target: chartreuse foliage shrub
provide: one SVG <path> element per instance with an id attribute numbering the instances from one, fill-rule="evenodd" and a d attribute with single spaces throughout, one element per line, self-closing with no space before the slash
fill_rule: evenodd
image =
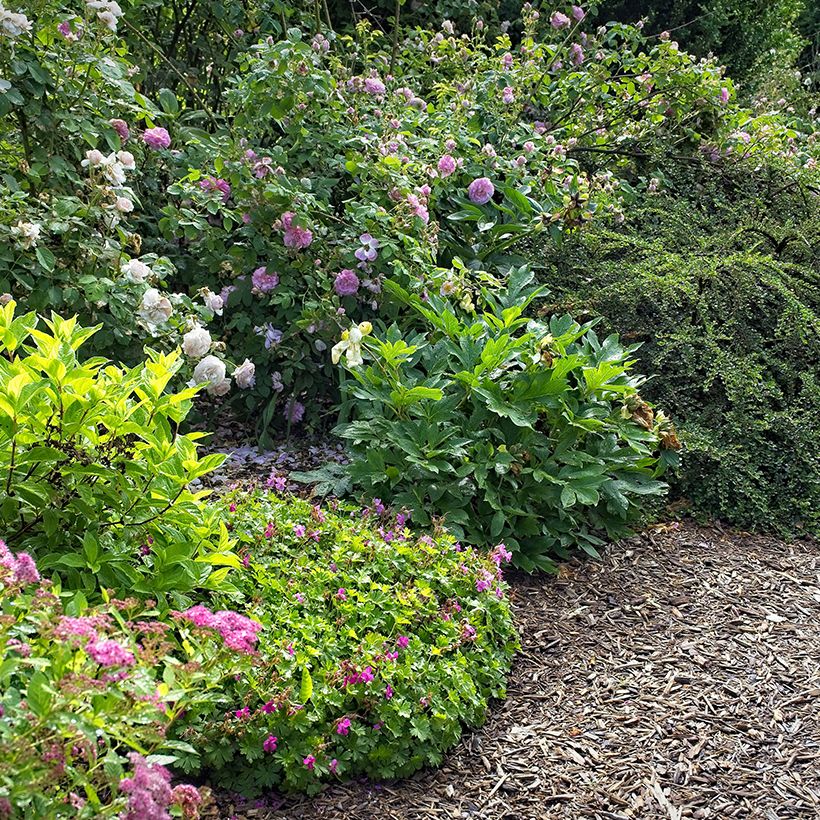
<path id="1" fill-rule="evenodd" d="M 646 386 L 646 396 L 662 404 L 679 423 L 685 448 L 682 471 L 674 481 L 674 492 L 696 512 L 748 528 L 776 530 L 791 535 L 820 532 L 820 462 L 815 437 L 820 425 L 820 273 L 816 264 L 820 250 L 820 209 L 809 191 L 785 191 L 777 175 L 751 180 L 717 176 L 711 168 L 707 174 L 692 173 L 676 180 L 677 191 L 648 198 L 618 231 L 599 228 L 580 235 L 558 253 L 543 247 L 544 281 L 549 283 L 557 307 L 603 317 L 604 326 L 644 345 L 636 353 L 641 365 L 656 375 Z"/>
<path id="2" fill-rule="evenodd" d="M 600 341 L 588 324 L 580 325 L 567 316 L 553 316 L 549 321 L 525 318 L 524 311 L 541 292 L 527 286 L 533 275 L 525 267 L 511 273 L 508 290 L 482 290 L 476 315 L 464 315 L 443 298 L 431 295 L 424 301 L 391 284 L 391 289 L 419 314 L 422 331 L 405 337 L 394 325 L 382 341 L 353 329 L 335 351 L 346 355 L 353 420 L 336 431 L 351 442 L 353 454 L 350 476 L 365 492 L 390 498 L 411 510 L 415 522 L 425 525 L 440 516 L 458 537 L 483 547 L 500 538 L 513 550 L 515 563 L 526 569 L 555 567 L 550 556 L 565 556 L 576 546 L 593 555 L 606 538 L 621 537 L 641 512 L 647 497 L 662 495 L 667 486 L 659 480 L 666 467 L 676 463 L 677 439 L 669 422 L 646 403 L 639 392 L 645 379 L 630 372 L 635 348 L 622 346 L 614 334 Z M 369 363 L 362 367 L 362 349 Z"/>
<path id="3" fill-rule="evenodd" d="M 187 720 L 219 702 L 225 677 L 232 678 L 249 666 L 258 625 L 234 612 L 212 613 L 212 628 L 190 631 L 186 614 L 179 614 L 177 623 L 157 620 L 158 611 L 135 599 L 113 599 L 89 609 L 80 598 L 40 580 L 35 563 L 27 553 L 14 554 L 0 540 L 0 815 L 4 818 L 139 818 L 198 817 L 199 793 L 191 784 L 170 785 L 170 773 L 164 768 L 180 756 L 191 757 L 196 749 L 170 736 L 174 725 L 184 713 Z"/>
<path id="4" fill-rule="evenodd" d="M 509 556 L 502 544 L 490 555 L 460 546 L 450 534 L 437 530 L 426 536 L 408 531 L 404 514 L 388 514 L 380 501 L 365 511 L 337 503 L 325 510 L 304 500 L 286 500 L 261 492 L 235 492 L 221 501 L 249 565 L 239 582 L 257 620 L 263 623 L 255 665 L 229 688 L 230 708 L 214 710 L 208 721 L 193 720 L 176 735 L 199 751 L 212 781 L 250 793 L 273 787 L 316 792 L 323 782 L 364 774 L 378 779 L 407 775 L 423 766 L 440 764 L 445 751 L 458 740 L 463 727 L 483 723 L 489 698 L 504 696 L 505 679 L 517 641 L 499 565 Z"/>
<path id="5" fill-rule="evenodd" d="M 101 358 L 82 359 L 80 349 L 97 329 L 81 327 L 75 319 L 52 318 L 41 322 L 34 313 L 15 316 L 14 301 L 0 308 L 0 536 L 34 554 L 42 569 L 58 572 L 66 585 L 91 592 L 104 587 L 184 601 L 193 590 L 227 588 L 229 568 L 239 565 L 225 527 L 202 500 L 206 492 L 192 492 L 187 485 L 222 463 L 223 455 L 198 456 L 196 443 L 202 434 L 178 432 L 197 391 L 194 387 L 171 394 L 165 390 L 180 364 L 180 353 L 160 354 L 149 350 L 145 363 L 126 370 Z"/>

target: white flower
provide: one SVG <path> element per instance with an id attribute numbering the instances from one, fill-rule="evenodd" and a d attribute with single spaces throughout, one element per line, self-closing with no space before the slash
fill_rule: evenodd
<path id="1" fill-rule="evenodd" d="M 152 269 L 147 265 L 139 260 L 129 260 L 121 265 L 120 270 L 128 281 L 135 283 L 144 283 L 153 273 Z"/>
<path id="2" fill-rule="evenodd" d="M 348 367 L 355 367 L 363 364 L 363 360 L 361 350 L 361 344 L 363 337 L 369 334 L 372 330 L 372 326 L 370 322 L 362 322 L 358 326 L 354 326 L 343 332 L 341 341 L 335 345 L 331 350 L 331 356 L 333 364 L 338 364 L 343 353 L 345 354 Z"/>
<path id="3" fill-rule="evenodd" d="M 123 213 L 129 213 L 134 210 L 134 205 L 132 201 L 126 197 L 119 196 L 116 200 L 115 206 L 117 210 Z"/>
<path id="4" fill-rule="evenodd" d="M 224 304 L 222 296 L 218 294 L 215 294 L 206 287 L 201 293 L 206 307 L 218 316 L 222 315 Z"/>
<path id="5" fill-rule="evenodd" d="M 255 364 L 246 358 L 243 363 L 236 368 L 233 375 L 237 385 L 240 389 L 247 389 L 255 386 Z"/>
<path id="6" fill-rule="evenodd" d="M 185 354 L 192 358 L 200 359 L 207 354 L 210 349 L 212 342 L 211 336 L 207 329 L 198 325 L 183 335 L 182 349 Z"/>
<path id="7" fill-rule="evenodd" d="M 0 5 L 0 33 L 14 39 L 25 32 L 31 31 L 32 25 L 25 15 L 21 13 L 10 12 Z"/>
<path id="8" fill-rule="evenodd" d="M 168 320 L 173 313 L 173 308 L 167 297 L 162 296 L 158 290 L 154 288 L 150 288 L 144 293 L 138 316 L 152 328 Z"/>
<path id="9" fill-rule="evenodd" d="M 86 158 L 80 163 L 84 167 L 98 168 L 105 160 L 105 156 L 98 149 L 93 149 L 86 152 Z"/>
<path id="10" fill-rule="evenodd" d="M 197 364 L 193 372 L 193 377 L 188 386 L 195 386 L 202 383 L 207 383 L 206 391 L 211 395 L 222 396 L 230 390 L 230 379 L 226 377 L 226 367 L 224 362 L 214 355 L 208 355 Z"/>
<path id="11" fill-rule="evenodd" d="M 41 226 L 35 223 L 19 221 L 16 226 L 11 228 L 11 235 L 17 237 L 20 246 L 24 249 L 30 249 L 36 246 L 38 240 L 41 232 Z"/>
<path id="12" fill-rule="evenodd" d="M 103 159 L 99 166 L 104 176 L 112 185 L 119 186 L 123 185 L 126 179 L 125 173 L 123 165 L 118 161 L 116 154 L 112 153 Z"/>
<path id="13" fill-rule="evenodd" d="M 136 169 L 135 159 L 132 153 L 124 150 L 119 150 L 115 156 L 125 170 L 130 171 Z"/>

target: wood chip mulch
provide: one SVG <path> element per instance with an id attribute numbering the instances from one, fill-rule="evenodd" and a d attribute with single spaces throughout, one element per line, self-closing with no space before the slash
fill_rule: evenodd
<path id="1" fill-rule="evenodd" d="M 663 818 L 757 818 L 768 820 L 820 818 L 820 547 L 815 542 L 787 544 L 771 538 L 688 525 L 662 525 L 612 548 L 600 562 L 568 563 L 558 577 L 514 576 L 513 593 L 523 646 L 510 679 L 508 700 L 495 705 L 481 731 L 466 734 L 440 768 L 393 784 L 352 783 L 331 787 L 318 796 L 240 804 L 221 801 L 220 816 L 272 820 L 442 820 L 449 817 L 512 820 Z"/>

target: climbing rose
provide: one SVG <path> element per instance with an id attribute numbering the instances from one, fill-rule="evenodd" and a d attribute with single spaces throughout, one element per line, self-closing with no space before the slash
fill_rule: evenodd
<path id="1" fill-rule="evenodd" d="M 237 385 L 241 389 L 247 389 L 252 388 L 255 384 L 255 364 L 246 358 L 243 363 L 236 368 L 233 374 L 234 379 Z"/>
<path id="2" fill-rule="evenodd" d="M 303 249 L 307 247 L 311 244 L 313 236 L 311 230 L 293 225 L 293 221 L 295 214 L 291 212 L 286 212 L 282 215 L 281 220 L 283 231 L 283 242 L 286 247 L 296 249 Z"/>
<path id="3" fill-rule="evenodd" d="M 183 335 L 182 349 L 185 354 L 192 358 L 200 359 L 206 355 L 210 349 L 212 342 L 211 336 L 207 329 L 197 325 L 189 331 Z"/>
<path id="4" fill-rule="evenodd" d="M 192 380 L 188 383 L 190 387 L 207 381 L 206 391 L 211 395 L 222 396 L 230 390 L 230 379 L 226 377 L 226 364 L 214 355 L 207 355 L 199 362 L 194 369 Z"/>
<path id="5" fill-rule="evenodd" d="M 456 160 L 449 154 L 445 154 L 438 160 L 438 170 L 444 179 L 456 171 Z"/>
<path id="6" fill-rule="evenodd" d="M 564 28 L 570 24 L 569 18 L 564 14 L 557 11 L 553 13 L 550 19 L 550 22 L 553 28 L 558 29 Z"/>
<path id="7" fill-rule="evenodd" d="M 582 8 L 576 5 L 573 5 L 571 10 L 572 16 L 576 22 L 580 22 L 584 20 L 586 14 Z"/>
<path id="8" fill-rule="evenodd" d="M 514 90 L 511 86 L 507 86 L 503 89 L 502 96 L 502 101 L 506 104 L 512 104 L 514 101 Z"/>
<path id="9" fill-rule="evenodd" d="M 270 292 L 278 286 L 279 282 L 279 277 L 277 273 L 268 274 L 265 266 L 256 269 L 252 275 L 252 285 L 253 291 L 262 294 Z"/>
<path id="10" fill-rule="evenodd" d="M 351 296 L 358 292 L 360 282 L 358 277 L 354 271 L 350 269 L 343 269 L 336 277 L 334 283 L 334 289 L 339 296 Z"/>
<path id="11" fill-rule="evenodd" d="M 476 204 L 483 205 L 490 201 L 495 191 L 494 186 L 490 179 L 482 177 L 474 180 L 470 184 L 468 190 L 468 195 L 471 201 Z"/>
<path id="12" fill-rule="evenodd" d="M 166 148 L 170 146 L 171 141 L 169 133 L 165 128 L 158 127 L 145 130 L 142 136 L 144 142 L 151 148 L 155 150 Z"/>
<path id="13" fill-rule="evenodd" d="M 584 53 L 582 47 L 576 43 L 571 46 L 570 50 L 570 54 L 571 62 L 576 66 L 580 66 L 584 61 Z"/>
<path id="14" fill-rule="evenodd" d="M 383 83 L 379 80 L 375 78 L 367 78 L 364 82 L 364 86 L 367 93 L 378 96 L 385 94 L 386 89 Z"/>
<path id="15" fill-rule="evenodd" d="M 129 127 L 125 121 L 121 119 L 111 119 L 109 123 L 119 136 L 122 142 L 128 141 L 130 134 Z"/>

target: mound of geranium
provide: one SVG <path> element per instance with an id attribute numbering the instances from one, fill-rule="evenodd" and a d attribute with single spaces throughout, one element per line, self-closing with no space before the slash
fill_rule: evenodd
<path id="1" fill-rule="evenodd" d="M 406 529 L 404 516 L 389 514 L 378 500 L 366 510 L 335 504 L 326 509 L 304 500 L 283 499 L 263 491 L 232 494 L 223 499 L 231 527 L 245 553 L 244 589 L 255 619 L 263 624 L 253 669 L 232 681 L 230 709 L 214 709 L 207 721 L 191 720 L 177 737 L 198 749 L 214 783 L 252 793 L 274 785 L 287 790 L 317 791 L 323 782 L 364 774 L 376 778 L 405 776 L 421 767 L 440 763 L 445 751 L 457 741 L 464 726 L 476 726 L 484 721 L 489 698 L 505 695 L 505 679 L 517 642 L 500 566 L 510 557 L 502 544 L 488 554 L 463 547 L 443 531 L 421 536 Z M 182 767 L 196 768 L 198 759 L 181 757 Z M 208 630 L 209 614 L 202 611 L 202 628 Z"/>

